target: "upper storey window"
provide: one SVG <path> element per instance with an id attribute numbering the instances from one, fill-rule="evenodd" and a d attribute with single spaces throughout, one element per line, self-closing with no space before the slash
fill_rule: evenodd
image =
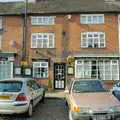
<path id="1" fill-rule="evenodd" d="M 80 17 L 80 23 L 83 24 L 103 24 L 104 22 L 104 14 L 81 14 Z"/>
<path id="2" fill-rule="evenodd" d="M 34 25 L 54 25 L 55 23 L 55 17 L 53 16 L 34 16 L 36 17 L 31 17 L 31 24 Z"/>

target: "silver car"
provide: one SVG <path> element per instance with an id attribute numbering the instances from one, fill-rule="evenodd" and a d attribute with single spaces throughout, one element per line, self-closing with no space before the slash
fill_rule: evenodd
<path id="1" fill-rule="evenodd" d="M 44 100 L 45 92 L 44 88 L 39 85 L 34 79 L 26 78 L 16 78 L 12 79 L 0 80 L 0 114 L 12 114 L 16 113 L 17 114 L 24 113 L 28 116 L 31 116 L 33 111 L 33 107 L 38 103 L 40 102 L 38 101 L 42 101 Z"/>

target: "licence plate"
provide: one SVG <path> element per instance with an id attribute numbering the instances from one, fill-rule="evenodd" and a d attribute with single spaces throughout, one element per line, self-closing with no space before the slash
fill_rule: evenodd
<path id="1" fill-rule="evenodd" d="M 0 96 L 0 100 L 9 100 L 10 98 L 10 96 Z"/>
<path id="2" fill-rule="evenodd" d="M 109 115 L 97 115 L 93 117 L 93 120 L 108 120 L 112 117 Z"/>

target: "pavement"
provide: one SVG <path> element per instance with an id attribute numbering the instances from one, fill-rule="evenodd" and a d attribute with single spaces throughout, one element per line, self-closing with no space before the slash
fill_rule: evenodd
<path id="1" fill-rule="evenodd" d="M 64 90 L 55 90 L 48 92 L 47 90 L 45 96 L 47 98 L 65 98 L 65 95 Z"/>

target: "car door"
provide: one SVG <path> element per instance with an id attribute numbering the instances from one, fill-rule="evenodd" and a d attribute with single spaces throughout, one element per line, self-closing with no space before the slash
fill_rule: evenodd
<path id="1" fill-rule="evenodd" d="M 30 100 L 32 100 L 33 101 L 33 105 L 34 107 L 34 102 L 36 96 L 35 95 L 33 84 L 31 80 L 28 80 L 27 82 L 29 97 L 30 95 Z"/>
<path id="2" fill-rule="evenodd" d="M 34 107 L 42 98 L 43 94 L 43 90 L 38 84 L 35 80 L 32 80 L 32 88 L 34 89 L 33 93 L 34 97 Z"/>

